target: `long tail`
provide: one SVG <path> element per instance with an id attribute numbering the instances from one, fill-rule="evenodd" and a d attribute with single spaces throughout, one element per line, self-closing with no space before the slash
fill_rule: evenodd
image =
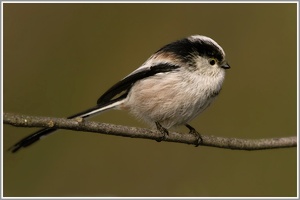
<path id="1" fill-rule="evenodd" d="M 41 137 L 43 137 L 58 130 L 57 128 L 46 128 L 39 130 L 24 138 L 17 143 L 11 147 L 10 146 L 9 151 L 12 151 L 13 153 L 17 152 L 20 148 L 29 146 L 30 145 L 41 139 Z M 90 117 L 94 115 L 98 114 L 106 110 L 112 109 L 113 108 L 120 104 L 122 102 L 116 102 L 109 105 L 103 106 L 97 106 L 68 117 L 68 119 L 72 119 L 78 117 L 85 118 Z"/>

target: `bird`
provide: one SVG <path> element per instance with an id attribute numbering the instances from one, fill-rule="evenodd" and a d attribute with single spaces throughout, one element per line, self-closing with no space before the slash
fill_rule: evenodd
<path id="1" fill-rule="evenodd" d="M 138 119 L 142 119 L 153 128 L 157 128 L 162 135 L 157 141 L 163 141 L 169 133 L 168 129 L 184 125 L 191 131 L 189 133 L 196 136 L 195 145 L 198 146 L 202 141 L 201 135 L 188 123 L 205 110 L 214 100 L 220 93 L 225 77 L 225 71 L 231 67 L 226 60 L 224 51 L 220 45 L 212 39 L 206 36 L 200 35 L 193 35 L 172 42 L 162 47 L 149 57 L 142 65 L 119 81 L 100 96 L 96 106 L 68 117 L 68 119 L 81 118 L 88 118 L 107 110 L 114 109 L 127 111 Z M 57 128 L 43 128 L 22 139 L 10 148 L 11 152 L 16 152 L 20 149 L 28 146 L 36 142 L 41 138 L 58 130 Z"/>

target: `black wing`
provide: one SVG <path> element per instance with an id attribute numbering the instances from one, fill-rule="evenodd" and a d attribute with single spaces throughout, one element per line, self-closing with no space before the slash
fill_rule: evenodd
<path id="1" fill-rule="evenodd" d="M 139 80 L 163 72 L 169 72 L 177 69 L 180 66 L 163 64 L 158 64 L 160 65 L 153 66 L 140 72 L 134 73 L 125 78 L 113 86 L 100 97 L 97 102 L 97 106 L 76 114 L 67 118 L 70 119 L 81 116 L 94 110 L 105 106 L 125 98 L 130 90 L 133 84 Z M 54 132 L 59 129 L 53 128 L 44 128 L 24 138 L 14 145 L 8 150 L 15 152 L 19 150 L 20 148 L 29 146 L 37 141 L 42 137 Z M 116 96 L 123 92 L 123 94 L 116 98 Z M 85 116 L 86 117 L 89 115 Z"/>
<path id="2" fill-rule="evenodd" d="M 163 63 L 161 64 L 155 65 L 140 71 L 132 74 L 123 79 L 119 82 L 106 91 L 98 100 L 97 103 L 100 107 L 108 105 L 118 101 L 122 99 L 126 98 L 130 90 L 134 83 L 147 77 L 152 76 L 158 73 L 174 71 L 180 67 L 176 65 L 165 64 L 167 63 Z M 117 95 L 121 94 L 122 92 L 123 94 L 116 98 Z"/>

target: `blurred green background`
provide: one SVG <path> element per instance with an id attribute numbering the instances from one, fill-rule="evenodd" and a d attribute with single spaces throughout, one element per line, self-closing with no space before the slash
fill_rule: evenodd
<path id="1" fill-rule="evenodd" d="M 65 117 L 95 105 L 99 96 L 115 83 L 142 64 L 151 54 L 167 43 L 194 34 L 206 35 L 214 39 L 223 47 L 232 68 L 228 70 L 222 92 L 212 106 L 191 123 L 201 134 L 245 138 L 261 138 L 295 136 L 297 132 L 297 4 L 108 4 L 26 4 L 4 3 L 4 97 L 4 111 L 29 115 L 61 117 Z M 5 151 L 20 139 L 36 130 L 32 128 L 20 128 L 4 125 L 4 149 L 3 154 L 4 196 L 88 196 L 142 196 L 146 197 L 161 196 L 205 196 L 209 197 L 234 196 L 286 196 L 291 197 L 297 195 L 297 148 L 257 151 L 237 151 L 172 143 L 161 142 L 63 130 L 15 154 Z M 133 126 L 148 127 L 123 111 L 110 111 L 89 120 Z M 178 131 L 188 132 L 187 128 L 182 128 Z"/>

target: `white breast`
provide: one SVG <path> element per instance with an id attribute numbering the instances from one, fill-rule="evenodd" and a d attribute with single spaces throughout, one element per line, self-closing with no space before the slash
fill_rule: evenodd
<path id="1" fill-rule="evenodd" d="M 153 122 L 159 122 L 163 127 L 168 128 L 175 126 L 184 124 L 191 120 L 199 114 L 206 108 L 209 106 L 221 88 L 225 73 L 221 73 L 217 77 L 205 76 L 200 76 L 194 73 L 187 71 L 183 73 L 175 72 L 163 73 L 141 80 L 134 84 L 125 101 L 122 107 L 127 109 L 135 116 L 147 122 L 151 125 L 156 124 Z"/>

